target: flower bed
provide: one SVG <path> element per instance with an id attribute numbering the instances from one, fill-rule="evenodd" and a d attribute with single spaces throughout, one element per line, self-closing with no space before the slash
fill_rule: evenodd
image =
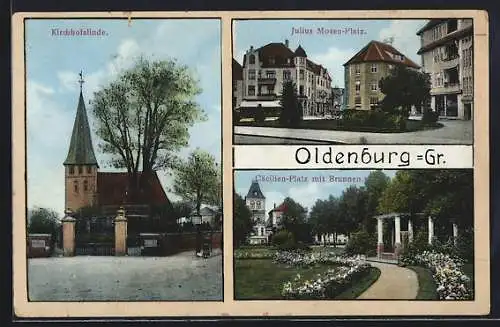
<path id="1" fill-rule="evenodd" d="M 241 259 L 239 260 L 246 259 L 271 259 L 275 256 L 275 252 L 270 250 L 264 249 L 257 249 L 253 250 L 247 249 L 239 249 L 234 252 L 234 259 Z"/>
<path id="2" fill-rule="evenodd" d="M 414 265 L 423 266 L 430 269 L 433 273 L 433 277 L 436 283 L 437 291 L 440 300 L 469 300 L 473 298 L 473 291 L 468 285 L 470 281 L 470 278 L 464 274 L 462 269 L 464 261 L 459 258 L 438 252 L 432 251 L 423 251 L 422 253 L 401 258 L 401 262 L 406 265 Z"/>
<path id="3" fill-rule="evenodd" d="M 275 253 L 274 262 L 294 266 L 312 266 L 318 264 L 336 264 L 337 266 L 327 270 L 325 273 L 318 274 L 316 279 L 308 280 L 304 280 L 299 273 L 292 281 L 285 282 L 282 289 L 282 296 L 288 299 L 312 299 L 333 298 L 348 287 L 353 282 L 364 276 L 369 270 L 371 266 L 365 262 L 363 257 L 343 257 L 326 252 L 306 254 L 295 252 L 284 251 Z"/>

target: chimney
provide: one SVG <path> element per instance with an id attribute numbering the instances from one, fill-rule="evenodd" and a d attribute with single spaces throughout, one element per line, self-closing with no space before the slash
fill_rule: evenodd
<path id="1" fill-rule="evenodd" d="M 289 41 L 287 38 L 285 41 L 285 45 L 288 49 L 289 47 Z"/>

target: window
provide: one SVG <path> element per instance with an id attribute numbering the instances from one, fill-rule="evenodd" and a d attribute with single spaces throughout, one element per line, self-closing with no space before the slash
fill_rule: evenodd
<path id="1" fill-rule="evenodd" d="M 86 180 L 84 180 L 83 185 L 84 192 L 87 192 L 88 190 L 88 181 Z"/>
<path id="2" fill-rule="evenodd" d="M 299 95 L 303 96 L 304 94 L 304 87 L 302 84 L 299 88 Z"/>
<path id="3" fill-rule="evenodd" d="M 371 71 L 372 73 L 376 73 L 377 71 L 377 64 L 372 64 L 371 67 Z"/>
<path id="4" fill-rule="evenodd" d="M 70 175 L 74 174 L 74 166 L 70 166 L 69 169 L 69 174 L 72 174 Z"/>
<path id="5" fill-rule="evenodd" d="M 248 95 L 250 96 L 254 96 L 255 94 L 255 86 L 253 85 L 249 85 L 248 88 Z"/>
<path id="6" fill-rule="evenodd" d="M 254 69 L 250 69 L 248 72 L 248 79 L 251 80 L 255 80 L 256 76 L 255 74 L 256 74 L 255 70 Z"/>
<path id="7" fill-rule="evenodd" d="M 372 82 L 371 86 L 371 90 L 373 91 L 377 91 L 378 89 L 378 84 L 376 82 Z"/>
<path id="8" fill-rule="evenodd" d="M 90 166 L 87 166 L 87 173 L 89 173 L 89 175 L 92 171 L 92 166 L 88 165 Z"/>
<path id="9" fill-rule="evenodd" d="M 275 59 L 272 55 L 270 58 L 269 56 L 269 64 L 274 65 L 275 63 Z"/>
<path id="10" fill-rule="evenodd" d="M 78 193 L 78 181 L 74 181 L 73 185 L 74 189 L 74 192 L 77 193 Z"/>
<path id="11" fill-rule="evenodd" d="M 257 209 L 260 209 L 261 205 L 261 202 L 259 201 L 256 202 Z"/>
<path id="12" fill-rule="evenodd" d="M 253 54 L 249 56 L 249 64 L 255 64 L 255 54 L 254 56 Z"/>
<path id="13" fill-rule="evenodd" d="M 360 105 L 361 103 L 361 97 L 355 97 L 355 103 L 356 105 Z"/>
<path id="14" fill-rule="evenodd" d="M 267 94 L 274 94 L 274 86 L 270 85 L 267 85 L 267 89 L 265 90 L 267 90 Z"/>
<path id="15" fill-rule="evenodd" d="M 355 73 L 358 77 L 360 74 L 360 67 L 361 66 L 357 65 L 355 67 Z"/>
<path id="16" fill-rule="evenodd" d="M 250 207 L 253 208 L 255 207 L 255 202 L 253 201 L 250 202 Z"/>
<path id="17" fill-rule="evenodd" d="M 266 70 L 266 78 L 276 78 L 276 72 L 272 70 L 268 70 L 267 72 Z"/>
<path id="18" fill-rule="evenodd" d="M 299 72 L 299 76 L 300 80 L 304 80 L 304 70 L 301 69 Z"/>
<path id="19" fill-rule="evenodd" d="M 83 166 L 78 166 L 78 173 L 81 174 L 83 173 Z"/>
<path id="20" fill-rule="evenodd" d="M 289 70 L 284 70 L 283 73 L 283 79 L 286 80 L 290 80 L 291 78 L 291 74 Z"/>
<path id="21" fill-rule="evenodd" d="M 359 95 L 360 94 L 361 84 L 360 86 L 360 81 L 356 81 L 355 83 L 355 87 L 356 95 Z"/>
<path id="22" fill-rule="evenodd" d="M 370 105 L 373 105 L 371 106 L 378 104 L 378 97 L 370 97 Z"/>

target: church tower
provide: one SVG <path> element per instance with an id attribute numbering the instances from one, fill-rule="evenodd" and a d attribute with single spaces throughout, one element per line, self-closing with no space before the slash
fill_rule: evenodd
<path id="1" fill-rule="evenodd" d="M 83 77 L 80 71 L 80 94 L 68 153 L 66 159 L 63 164 L 65 168 L 65 208 L 69 208 L 74 212 L 83 207 L 96 204 L 98 164 L 94 153 L 89 124 L 82 92 Z"/>
<path id="2" fill-rule="evenodd" d="M 246 205 L 252 213 L 253 230 L 253 234 L 261 239 L 257 240 L 257 243 L 263 243 L 267 242 L 266 231 L 266 214 L 265 197 L 262 192 L 259 185 L 258 181 L 254 179 L 245 198 Z"/>

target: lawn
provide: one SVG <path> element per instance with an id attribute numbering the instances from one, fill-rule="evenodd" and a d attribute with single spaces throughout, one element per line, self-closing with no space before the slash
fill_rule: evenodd
<path id="1" fill-rule="evenodd" d="M 436 290 L 436 285 L 431 271 L 427 268 L 422 267 L 418 266 L 409 266 L 405 268 L 412 269 L 416 273 L 418 278 L 419 288 L 416 299 L 419 300 L 439 300 L 439 297 Z"/>
<path id="2" fill-rule="evenodd" d="M 251 299 L 255 300 L 272 299 L 282 299 L 281 294 L 283 283 L 293 279 L 298 273 L 305 278 L 310 278 L 335 266 L 331 265 L 323 265 L 312 267 L 301 268 L 297 267 L 289 267 L 285 265 L 275 264 L 271 259 L 255 259 L 253 260 L 235 260 L 235 268 L 234 272 L 235 278 L 235 299 Z"/>
<path id="3" fill-rule="evenodd" d="M 342 126 L 340 120 L 326 119 L 316 119 L 314 120 L 303 120 L 296 126 L 290 128 L 302 129 L 325 130 L 351 131 L 364 132 L 401 133 L 429 129 L 434 129 L 442 127 L 444 126 L 438 122 L 430 125 L 423 125 L 419 120 L 407 120 L 406 130 L 403 131 L 394 129 L 385 129 L 375 126 Z M 263 122 L 257 123 L 252 120 L 246 119 L 235 124 L 237 126 L 273 127 L 281 127 L 279 120 L 267 120 Z"/>

